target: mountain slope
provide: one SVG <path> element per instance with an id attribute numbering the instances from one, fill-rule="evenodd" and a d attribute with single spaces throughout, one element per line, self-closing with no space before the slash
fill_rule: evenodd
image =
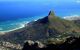
<path id="1" fill-rule="evenodd" d="M 78 33 L 80 32 L 80 28 L 72 21 L 70 21 L 63 19 L 60 18 L 55 16 L 56 15 L 51 14 L 54 12 L 50 12 L 48 16 L 49 22 L 49 27 L 48 25 L 49 29 L 50 29 L 54 32 L 56 29 L 57 33 L 61 33 L 61 34 L 66 33 L 72 33 L 74 31 Z M 54 35 L 53 33 L 52 35 Z M 56 33 L 55 32 L 55 34 L 56 34 Z M 60 34 L 58 34 L 58 35 L 59 35 Z"/>
<path id="2" fill-rule="evenodd" d="M 73 21 L 69 21 L 64 19 L 62 19 L 56 16 L 53 11 L 50 11 L 48 15 L 48 16 L 45 17 L 36 21 L 31 22 L 27 24 L 28 25 L 23 28 L 13 31 L 7 33 L 3 35 L 0 35 L 0 41 L 7 41 L 13 43 L 18 43 L 23 45 L 24 43 L 24 41 L 29 40 L 34 40 L 35 41 L 36 40 L 43 41 L 47 39 L 52 38 L 56 39 L 56 40 L 53 41 L 60 41 L 58 40 L 56 38 L 60 39 L 61 37 L 61 41 L 62 40 L 66 38 L 67 37 L 72 36 L 76 36 L 76 37 L 80 36 L 80 29 Z"/>

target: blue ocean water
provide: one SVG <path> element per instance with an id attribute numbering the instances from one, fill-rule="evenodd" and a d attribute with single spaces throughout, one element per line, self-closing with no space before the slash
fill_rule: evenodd
<path id="1" fill-rule="evenodd" d="M 26 23 L 31 21 L 36 20 L 43 17 L 47 16 L 50 10 L 53 10 L 57 16 L 61 17 L 73 15 L 80 15 L 80 5 L 79 7 L 80 3 L 80 2 L 76 2 L 72 1 L 66 2 L 62 0 L 64 2 L 58 1 L 60 2 L 56 1 L 52 1 L 54 0 L 49 1 L 45 0 L 41 1 L 43 0 L 39 1 L 41 0 L 38 1 L 36 0 L 35 1 L 29 0 L 31 1 L 27 0 L 25 1 L 0 1 L 0 31 L 6 31 L 14 29 L 21 27 Z"/>

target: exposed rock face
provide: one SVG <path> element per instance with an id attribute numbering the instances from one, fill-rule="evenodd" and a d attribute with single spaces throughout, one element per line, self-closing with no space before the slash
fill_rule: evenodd
<path id="1" fill-rule="evenodd" d="M 0 41 L 0 49 L 3 50 L 18 50 L 22 49 L 22 46 L 19 44 L 15 44 L 8 42 L 4 41 Z"/>
<path id="2" fill-rule="evenodd" d="M 29 45 L 33 45 L 35 43 L 33 41 L 29 40 L 27 40 L 27 42 Z"/>
<path id="3" fill-rule="evenodd" d="M 28 46 L 27 44 L 25 45 L 24 46 L 22 50 L 33 50 L 33 49 L 37 50 L 41 50 L 45 49 L 50 50 L 80 50 L 80 38 L 72 37 L 71 37 L 67 38 L 67 39 L 63 44 L 57 45 L 53 44 L 49 44 L 45 45 L 47 47 L 42 47 L 41 49 L 38 45 L 38 43 L 34 43 L 34 45 Z"/>
<path id="4" fill-rule="evenodd" d="M 45 47 L 43 43 L 42 45 L 42 43 L 38 41 L 34 42 L 34 44 L 31 43 L 33 42 L 29 42 L 27 41 L 24 45 L 23 49 L 21 50 L 28 50 L 26 49 L 31 50 L 36 50 L 37 48 L 37 50 L 41 48 L 44 48 Z M 30 44 L 31 44 L 31 45 L 30 46 Z"/>
<path id="5" fill-rule="evenodd" d="M 41 48 L 45 47 L 45 45 L 38 41 L 34 42 L 37 43 L 39 48 Z"/>

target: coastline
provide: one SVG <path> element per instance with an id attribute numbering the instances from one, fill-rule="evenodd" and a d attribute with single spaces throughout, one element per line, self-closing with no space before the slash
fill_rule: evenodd
<path id="1" fill-rule="evenodd" d="M 20 29 L 26 26 L 22 25 L 24 26 L 17 28 L 10 30 L 4 31 L 0 31 L 1 32 L 9 32 L 14 31 L 18 29 Z"/>
<path id="2" fill-rule="evenodd" d="M 0 35 L 7 34 L 5 33 L 11 32 L 16 30 L 21 29 L 25 27 L 25 24 L 22 24 L 21 27 L 10 30 L 4 31 L 0 31 Z"/>
<path id="3" fill-rule="evenodd" d="M 25 23 L 27 26 L 27 23 L 29 23 L 29 21 L 25 20 L 20 21 L 22 20 L 16 20 L 19 22 L 13 21 L 12 22 L 14 23 L 7 23 L 11 26 L 10 27 L 13 26 L 11 27 L 17 26 L 15 28 L 6 30 L 2 30 L 4 29 L 2 28 L 1 27 L 0 34 L 3 33 L 11 32 L 25 27 Z M 6 25 L 6 23 L 5 26 L 7 27 L 4 28 L 8 27 L 7 28 L 9 27 L 7 26 Z"/>
<path id="4" fill-rule="evenodd" d="M 27 21 L 27 20 L 25 17 L 23 21 L 23 19 L 20 19 L 18 23 L 21 25 L 21 26 L 17 28 L 17 27 L 13 29 L 10 30 L 0 31 L 0 35 L 3 34 L 15 31 L 23 28 L 27 26 L 24 26 L 31 22 L 31 21 Z M 36 19 L 31 20 L 34 21 L 38 21 L 36 20 L 41 19 L 45 17 L 46 16 L 41 16 L 37 18 L 36 15 L 34 18 Z M 20 24 L 20 22 L 21 22 L 21 23 Z"/>

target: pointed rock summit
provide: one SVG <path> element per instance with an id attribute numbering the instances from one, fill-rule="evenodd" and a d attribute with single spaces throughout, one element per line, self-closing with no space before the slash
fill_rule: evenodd
<path id="1" fill-rule="evenodd" d="M 55 15 L 54 11 L 50 11 L 48 15 L 49 16 L 47 16 L 43 18 L 38 20 L 39 23 L 45 23 L 43 24 L 50 22 L 50 21 L 55 19 L 56 18 L 57 18 Z"/>
<path id="2" fill-rule="evenodd" d="M 54 11 L 50 11 L 48 15 L 48 18 L 49 20 L 54 18 L 55 16 L 55 15 Z"/>
<path id="3" fill-rule="evenodd" d="M 58 16 L 57 18 L 54 12 L 55 11 L 50 11 L 48 15 L 48 18 L 49 22 L 53 22 L 54 20 L 58 19 Z"/>
<path id="4" fill-rule="evenodd" d="M 55 15 L 54 11 L 50 11 L 48 15 L 48 16 L 51 15 L 55 16 Z"/>

